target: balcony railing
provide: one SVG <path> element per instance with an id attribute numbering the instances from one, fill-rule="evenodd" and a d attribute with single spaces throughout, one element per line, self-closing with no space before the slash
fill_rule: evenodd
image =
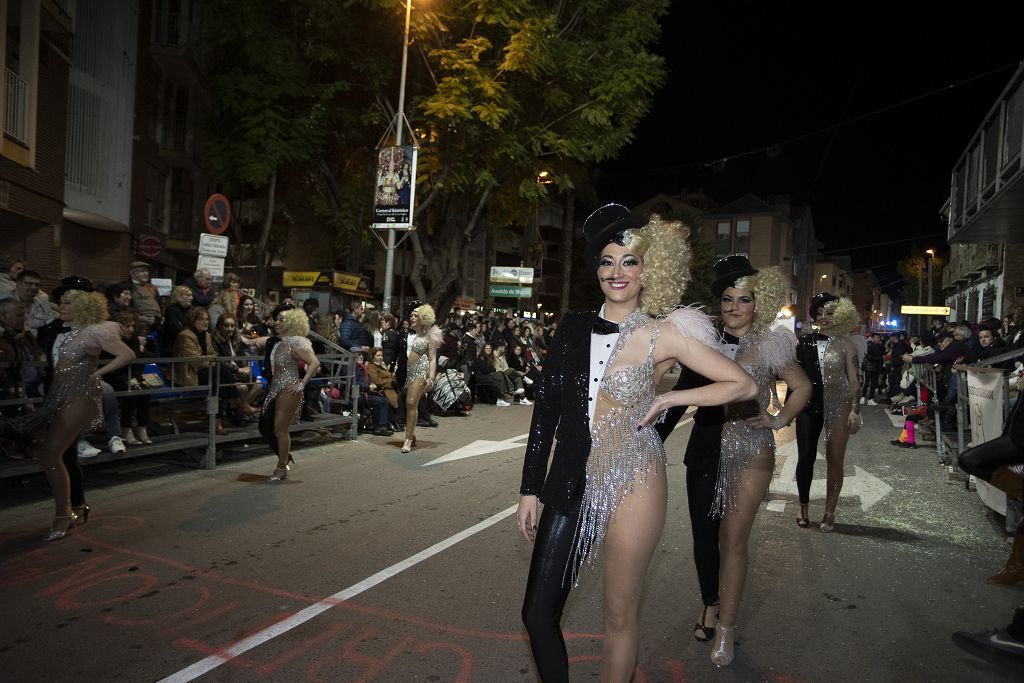
<path id="1" fill-rule="evenodd" d="M 158 11 L 153 15 L 152 34 L 151 40 L 153 44 L 170 47 L 179 47 L 185 44 L 187 37 L 187 26 L 185 22 L 185 15 L 179 12 L 165 11 Z"/>
<path id="2" fill-rule="evenodd" d="M 1016 73 L 971 139 L 952 172 L 949 217 L 949 234 L 951 238 L 987 205 L 998 199 L 1001 191 L 1012 185 L 1024 175 L 1022 156 L 1024 141 L 1024 65 Z"/>
<path id="3" fill-rule="evenodd" d="M 985 244 L 979 245 L 971 244 L 969 245 L 956 245 L 949 261 L 943 269 L 942 284 L 943 288 L 952 287 L 970 282 L 986 271 L 991 272 L 1002 268 L 1003 252 L 1003 246 Z"/>
<path id="4" fill-rule="evenodd" d="M 10 69 L 5 69 L 5 108 L 4 133 L 21 143 L 28 144 L 28 119 L 29 85 Z"/>

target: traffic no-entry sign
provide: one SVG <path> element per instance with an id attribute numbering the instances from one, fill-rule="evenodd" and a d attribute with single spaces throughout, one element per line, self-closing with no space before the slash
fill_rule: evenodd
<path id="1" fill-rule="evenodd" d="M 136 251 L 137 255 L 144 258 L 153 259 L 157 258 L 162 253 L 163 245 L 159 237 L 152 235 L 143 235 L 138 238 L 136 246 Z"/>
<path id="2" fill-rule="evenodd" d="M 230 203 L 227 197 L 218 193 L 210 196 L 207 200 L 204 207 L 204 223 L 208 232 L 214 234 L 219 235 L 225 232 L 230 224 L 231 216 L 231 210 Z"/>

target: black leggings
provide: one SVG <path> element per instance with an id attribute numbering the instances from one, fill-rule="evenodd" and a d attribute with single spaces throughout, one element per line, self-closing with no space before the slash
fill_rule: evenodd
<path id="1" fill-rule="evenodd" d="M 522 611 L 522 618 L 529 636 L 531 648 L 539 676 L 543 683 L 568 683 L 568 657 L 560 624 L 564 607 L 572 586 L 568 564 L 579 519 L 579 507 L 573 514 L 566 514 L 546 505 L 540 517 Z"/>
<path id="2" fill-rule="evenodd" d="M 967 473 L 989 482 L 997 469 L 1004 467 L 1024 463 L 1024 450 L 1013 443 L 1009 436 L 1001 436 L 965 451 L 958 457 L 959 467 Z"/>
<path id="3" fill-rule="evenodd" d="M 276 411 L 276 396 L 273 400 L 265 401 L 259 416 L 258 425 L 258 430 L 260 434 L 275 454 L 280 456 L 278 439 L 277 439 L 274 428 L 274 423 Z"/>
<path id="4" fill-rule="evenodd" d="M 812 483 L 817 444 L 823 428 L 824 422 L 823 416 L 811 414 L 807 412 L 801 412 L 796 419 L 796 438 L 798 453 L 796 477 L 800 505 L 807 505 L 809 501 L 810 488 Z"/>

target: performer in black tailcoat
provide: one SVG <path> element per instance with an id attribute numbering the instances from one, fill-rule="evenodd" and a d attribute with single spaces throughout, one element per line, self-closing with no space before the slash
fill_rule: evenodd
<path id="1" fill-rule="evenodd" d="M 637 217 L 620 205 L 611 204 L 595 211 L 584 224 L 587 264 L 595 269 L 605 301 L 600 312 L 570 312 L 561 320 L 540 377 L 523 472 L 517 522 L 523 537 L 535 542 L 522 613 L 540 678 L 544 681 L 568 681 L 568 657 L 560 626 L 563 607 L 581 569 L 592 564 L 598 549 L 604 548 L 604 632 L 601 680 L 628 681 L 636 665 L 640 598 L 646 571 L 664 526 L 667 495 L 664 448 L 652 424 L 674 404 L 708 405 L 753 398 L 757 385 L 741 368 L 711 348 L 717 334 L 706 315 L 694 309 L 677 307 L 689 275 L 688 229 L 680 223 Z M 714 383 L 699 389 L 655 395 L 657 380 L 676 362 L 699 367 Z M 552 440 L 557 440 L 553 457 L 548 468 Z M 538 500 L 545 502 L 538 523 Z"/>

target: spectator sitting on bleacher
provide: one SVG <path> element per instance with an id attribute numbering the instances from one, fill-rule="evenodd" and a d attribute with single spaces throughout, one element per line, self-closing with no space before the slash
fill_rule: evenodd
<path id="1" fill-rule="evenodd" d="M 215 327 L 221 315 L 228 314 L 236 317 L 239 299 L 235 291 L 225 288 L 220 291 L 208 308 L 211 328 Z"/>
<path id="2" fill-rule="evenodd" d="M 26 329 L 36 337 L 40 328 L 54 321 L 53 309 L 46 293 L 40 291 L 41 277 L 36 271 L 25 269 L 18 274 L 16 280 L 16 296 L 26 306 Z"/>
<path id="3" fill-rule="evenodd" d="M 127 310 L 132 311 L 131 291 L 122 284 L 114 284 L 107 287 L 104 293 L 107 299 L 108 311 L 112 317 L 119 312 Z"/>
<path id="4" fill-rule="evenodd" d="M 372 348 L 369 353 L 373 361 L 365 365 L 371 390 L 383 395 L 387 401 L 389 407 L 387 424 L 387 428 L 393 432 L 399 430 L 396 420 L 399 405 L 397 388 L 392 374 L 388 369 L 384 359 L 383 349 L 378 348 Z"/>
<path id="5" fill-rule="evenodd" d="M 131 291 L 132 305 L 139 318 L 140 326 L 135 332 L 146 335 L 152 330 L 160 331 L 163 318 L 161 302 L 156 289 L 150 282 L 150 266 L 144 261 L 135 261 L 129 264 L 129 270 L 130 280 L 124 285 Z"/>
<path id="6" fill-rule="evenodd" d="M 17 257 L 10 255 L 4 255 L 0 257 L 0 299 L 11 298 L 15 296 L 16 280 L 18 274 L 25 268 L 25 264 L 23 260 Z"/>
<path id="7" fill-rule="evenodd" d="M 186 280 L 185 285 L 191 289 L 193 296 L 193 305 L 207 307 L 213 302 L 215 294 L 212 284 L 212 276 L 209 270 L 205 268 L 201 268 L 194 272 L 193 278 Z"/>
<path id="8" fill-rule="evenodd" d="M 534 378 L 530 376 L 530 370 L 528 358 L 524 351 L 524 345 L 517 343 L 512 346 L 511 354 L 507 354 L 507 361 L 510 369 L 522 382 L 527 395 L 532 394 L 532 386 L 534 383 Z M 529 401 L 524 397 L 521 402 L 522 403 L 529 406 Z"/>
<path id="9" fill-rule="evenodd" d="M 153 443 L 148 434 L 148 426 L 150 422 L 150 397 L 146 395 L 119 397 L 121 436 L 123 443 L 129 446 L 135 446 Z M 135 334 L 137 316 L 130 310 L 122 310 L 111 315 L 111 320 L 119 325 L 121 340 L 134 352 L 136 358 L 150 358 L 157 357 L 155 351 L 149 348 L 150 340 L 146 337 L 140 337 Z M 134 364 L 108 374 L 105 379 L 115 391 L 122 392 L 141 385 L 143 365 Z M 133 426 L 133 421 L 137 421 L 137 426 Z"/>
<path id="10" fill-rule="evenodd" d="M 978 359 L 983 360 L 1006 353 L 1009 350 L 1005 342 L 1001 337 L 998 330 L 987 327 L 981 327 L 978 332 L 978 339 L 981 349 Z M 992 367 L 1007 370 L 1012 370 L 1014 365 L 1012 360 L 1008 360 L 992 365 Z M 998 326 L 999 322 L 997 319 L 996 323 Z"/>
<path id="11" fill-rule="evenodd" d="M 360 351 L 355 354 L 355 381 L 360 390 L 359 400 L 370 408 L 374 421 L 373 434 L 379 436 L 389 436 L 394 434 L 394 430 L 389 428 L 390 416 L 389 401 L 380 391 L 380 386 L 371 381 L 369 377 L 368 365 L 365 360 L 364 352 Z"/>
<path id="12" fill-rule="evenodd" d="M 37 398 L 43 396 L 42 387 L 45 372 L 43 368 L 33 363 L 46 363 L 46 355 L 35 338 L 25 328 L 25 308 L 23 303 L 13 298 L 0 299 L 0 334 L 8 351 L 0 353 L 1 362 L 26 363 L 18 368 L 0 368 L 0 377 L 7 373 L 18 388 L 18 396 Z M 10 399 L 15 396 L 5 396 Z"/>
<path id="13" fill-rule="evenodd" d="M 190 325 L 178 334 L 173 347 L 173 358 L 196 358 L 196 360 L 175 364 L 172 374 L 174 386 L 191 387 L 209 384 L 209 368 L 216 355 L 209 330 L 210 317 L 206 309 L 196 306 L 191 312 Z"/>
<path id="14" fill-rule="evenodd" d="M 188 328 L 191 323 L 193 308 L 193 297 L 192 290 L 184 285 L 178 285 L 172 291 L 164 315 L 160 349 L 162 355 L 169 356 L 174 355 L 173 351 L 175 342 L 181 331 Z"/>
<path id="15" fill-rule="evenodd" d="M 233 361 L 220 360 L 219 365 L 219 382 L 218 395 L 222 402 L 224 414 L 232 413 L 238 422 L 257 414 L 258 409 L 253 406 L 261 390 L 260 382 L 254 380 L 249 364 L 243 360 Z M 211 335 L 214 351 L 218 357 L 238 358 L 249 354 L 244 342 L 237 332 L 237 320 L 233 315 L 225 313 L 218 320 L 215 334 Z"/>

